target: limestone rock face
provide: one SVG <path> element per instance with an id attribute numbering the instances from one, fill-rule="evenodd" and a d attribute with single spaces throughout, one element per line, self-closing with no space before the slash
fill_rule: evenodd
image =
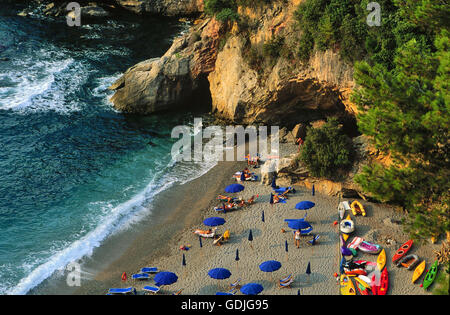
<path id="1" fill-rule="evenodd" d="M 263 54 L 263 46 L 274 38 L 295 38 L 297 31 L 293 15 L 299 1 L 286 3 L 282 1 L 275 1 L 269 6 L 265 6 L 259 9 L 240 8 L 239 12 L 242 16 L 246 17 L 253 23 L 257 23 L 258 27 L 253 29 L 249 38 L 240 32 L 237 25 L 218 55 L 214 71 L 209 74 L 208 79 L 210 83 L 213 110 L 218 116 L 228 120 L 246 124 L 265 122 L 285 124 L 312 121 L 321 117 L 315 117 L 315 113 L 326 111 L 346 111 L 353 115 L 356 111 L 349 101 L 349 94 L 353 86 L 353 68 L 340 60 L 338 52 L 328 51 L 315 53 L 306 64 L 293 64 L 289 58 L 278 58 L 273 66 L 266 66 L 262 72 L 254 69 L 247 62 L 245 56 L 248 52 L 249 41 L 252 48 Z"/>
<path id="2" fill-rule="evenodd" d="M 200 83 L 199 81 L 209 72 L 213 69 L 215 63 L 219 34 L 221 30 L 220 24 L 214 20 L 208 20 L 198 27 L 196 31 L 175 39 L 170 49 L 160 58 L 146 60 L 128 69 L 110 88 L 116 91 L 111 99 L 116 109 L 129 113 L 147 114 L 167 110 L 187 104 Z"/>
<path id="3" fill-rule="evenodd" d="M 194 15 L 203 12 L 204 8 L 203 0 L 134 0 L 116 0 L 117 3 L 124 8 L 138 14 L 155 14 L 167 16 L 179 16 Z"/>

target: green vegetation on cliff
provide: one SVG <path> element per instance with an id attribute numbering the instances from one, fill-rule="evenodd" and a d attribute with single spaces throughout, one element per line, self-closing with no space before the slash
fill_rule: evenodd
<path id="1" fill-rule="evenodd" d="M 387 168 L 376 164 L 368 166 L 355 179 L 364 189 L 380 200 L 401 205 L 408 211 L 407 231 L 418 240 L 446 233 L 450 230 L 450 214 L 449 210 L 450 192 L 449 150 L 450 98 L 448 86 L 450 69 L 449 40 L 448 26 L 445 20 L 440 18 L 442 13 L 449 9 L 444 0 L 439 9 L 436 2 L 410 0 L 397 2 L 404 6 L 397 10 L 397 16 L 402 20 L 401 25 L 413 25 L 407 30 L 416 29 L 418 33 L 409 33 L 391 49 L 392 63 L 387 63 L 373 59 L 355 63 L 355 80 L 358 86 L 353 95 L 353 100 L 359 107 L 360 113 L 357 117 L 360 131 L 371 138 L 376 148 L 392 157 L 393 163 Z"/>
<path id="2" fill-rule="evenodd" d="M 345 171 L 351 166 L 353 161 L 354 151 L 351 139 L 341 131 L 341 127 L 336 119 L 329 119 L 326 124 L 319 128 L 308 127 L 307 136 L 302 148 L 299 158 L 308 168 L 312 175 L 318 177 L 335 178 L 340 175 L 339 173 Z"/>

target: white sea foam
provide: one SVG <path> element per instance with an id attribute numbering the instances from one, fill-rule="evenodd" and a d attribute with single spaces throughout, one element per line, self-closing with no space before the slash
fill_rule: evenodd
<path id="1" fill-rule="evenodd" d="M 80 260 L 81 258 L 91 256 L 95 248 L 99 247 L 106 238 L 118 232 L 126 229 L 138 222 L 144 217 L 150 213 L 152 209 L 150 203 L 153 198 L 159 193 L 171 187 L 176 183 L 183 184 L 199 177 L 204 174 L 217 164 L 217 162 L 199 162 L 188 165 L 174 164 L 172 160 L 165 168 L 161 168 L 159 172 L 153 178 L 146 188 L 129 200 L 115 207 L 109 202 L 103 203 L 102 216 L 96 218 L 100 224 L 80 239 L 69 244 L 62 249 L 54 252 L 50 258 L 34 269 L 14 287 L 7 290 L 1 290 L 7 294 L 18 295 L 25 294 L 38 285 L 57 271 L 64 269 L 69 263 Z M 164 181 L 160 180 L 164 173 Z"/>

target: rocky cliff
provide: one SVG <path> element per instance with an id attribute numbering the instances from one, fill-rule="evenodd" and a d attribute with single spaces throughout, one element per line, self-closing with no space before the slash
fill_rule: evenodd
<path id="1" fill-rule="evenodd" d="M 219 22 L 213 18 L 205 20 L 192 28 L 191 32 L 177 39 L 167 53 L 159 59 L 149 60 L 127 70 L 125 74 L 110 88 L 117 92 L 111 100 L 116 108 L 128 112 L 148 114 L 158 111 L 171 109 L 181 105 L 190 106 L 186 101 L 199 86 L 198 80 L 207 77 L 208 84 L 202 84 L 203 93 L 211 95 L 212 111 L 222 119 L 240 123 L 276 123 L 284 125 L 294 125 L 299 122 L 307 122 L 319 119 L 329 114 L 355 113 L 355 109 L 349 100 L 349 94 L 353 86 L 352 67 L 341 61 L 337 52 L 329 51 L 315 53 L 308 62 L 301 62 L 287 54 L 280 54 L 274 57 L 264 55 L 265 47 L 276 39 L 282 38 L 284 42 L 282 49 L 289 50 L 289 42 L 296 40 L 301 29 L 294 19 L 293 14 L 300 1 L 289 1 L 279 0 L 267 5 L 254 8 L 239 7 L 240 22 L 228 23 Z M 251 54 L 257 55 L 256 66 Z"/>

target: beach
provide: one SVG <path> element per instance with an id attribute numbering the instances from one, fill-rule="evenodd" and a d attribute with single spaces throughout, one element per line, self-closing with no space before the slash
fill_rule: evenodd
<path id="1" fill-rule="evenodd" d="M 236 182 L 232 175 L 246 166 L 246 162 L 219 162 L 219 164 L 202 176 L 190 182 L 161 193 L 154 203 L 172 208 L 169 217 L 153 222 L 146 231 L 145 224 L 141 222 L 140 232 L 117 259 L 96 275 L 95 281 L 90 281 L 76 290 L 74 294 L 106 294 L 109 288 L 136 287 L 138 294 L 144 294 L 142 288 L 147 285 L 154 286 L 153 276 L 148 280 L 131 281 L 131 275 L 140 272 L 141 267 L 157 267 L 159 271 L 170 271 L 177 274 L 179 281 L 169 286 L 163 286 L 158 294 L 171 294 L 182 290 L 182 295 L 211 295 L 229 290 L 229 284 L 239 279 L 241 284 L 255 282 L 264 286 L 264 295 L 296 295 L 299 289 L 301 295 L 338 295 L 340 291 L 334 273 L 339 273 L 339 239 L 338 228 L 332 223 L 338 219 L 337 209 L 339 198 L 317 193 L 313 196 L 311 191 L 295 185 L 296 193 L 290 194 L 287 203 L 269 204 L 271 187 L 248 181 L 244 183 L 245 189 L 235 195 L 246 200 L 254 195 L 258 195 L 254 204 L 241 209 L 218 213 L 212 208 L 221 204 L 216 198 L 219 194 L 230 195 L 224 192 L 225 186 Z M 394 266 L 391 259 L 396 250 L 409 239 L 399 223 L 404 216 L 392 207 L 360 200 L 366 209 L 367 217 L 351 215 L 357 228 L 349 240 L 355 235 L 379 244 L 386 250 L 389 276 L 389 295 L 412 295 L 430 294 L 419 287 L 424 275 L 415 284 L 411 283 L 412 271 Z M 308 211 L 306 219 L 313 227 L 312 233 L 321 236 L 313 247 L 308 242 L 313 236 L 303 236 L 299 249 L 294 246 L 293 234 L 284 219 L 302 218 L 306 212 L 294 209 L 297 202 L 310 199 L 316 205 Z M 205 218 L 213 216 L 223 217 L 227 222 L 216 230 L 219 235 L 230 230 L 230 239 L 221 246 L 214 246 L 212 238 L 202 238 L 202 248 L 194 229 L 208 229 L 202 222 Z M 428 268 L 434 260 L 433 250 L 437 250 L 441 244 L 414 245 L 410 252 L 426 260 Z M 229 269 L 232 274 L 230 278 L 223 280 L 212 279 L 208 275 L 208 270 L 219 267 Z M 278 260 L 282 265 L 280 269 L 271 273 L 262 272 L 258 266 L 266 260 Z M 279 288 L 278 281 L 292 273 L 294 280 L 290 288 Z M 359 250 L 356 258 L 376 262 L 377 255 L 362 254 Z M 312 273 L 308 276 L 305 272 L 309 262 Z M 127 274 L 128 281 L 121 281 L 122 272 Z M 253 237 L 252 243 L 247 239 L 251 229 Z M 183 253 L 186 260 L 186 266 L 181 265 Z M 182 245 L 189 247 L 188 251 L 180 250 Z M 239 262 L 235 261 L 237 249 L 239 253 Z M 249 169 L 259 175 L 259 169 Z M 288 244 L 288 253 L 285 248 L 286 240 Z"/>

